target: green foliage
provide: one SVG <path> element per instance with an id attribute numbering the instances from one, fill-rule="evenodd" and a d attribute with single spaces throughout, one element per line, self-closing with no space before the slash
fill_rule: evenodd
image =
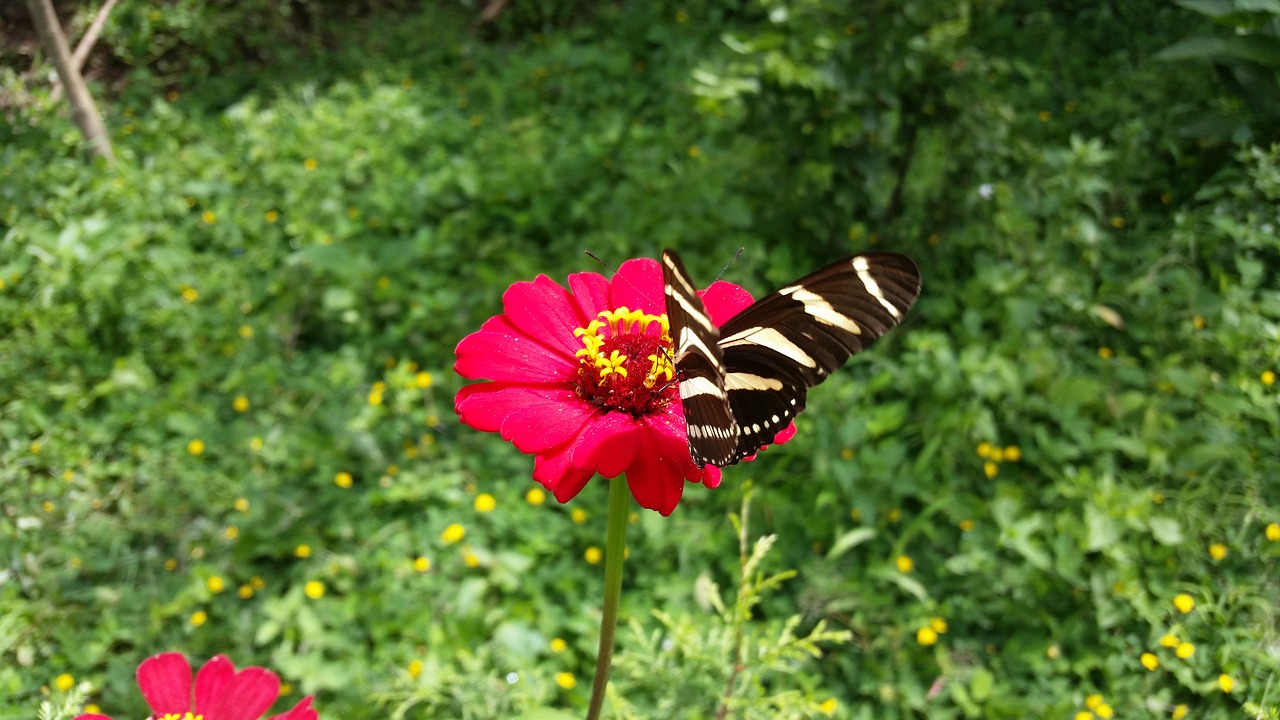
<path id="1" fill-rule="evenodd" d="M 63 671 L 94 686 L 90 700 L 118 718 L 145 715 L 132 674 L 141 658 L 170 649 L 271 667 L 331 717 L 557 717 L 581 714 L 596 648 L 600 578 L 586 553 L 603 542 L 604 497 L 597 483 L 565 507 L 531 491 L 529 457 L 453 421 L 453 346 L 501 308 L 501 292 L 513 281 L 593 269 L 582 248 L 616 262 L 678 245 L 698 277 L 710 278 L 739 245 L 749 250 L 726 276 L 759 294 L 850 248 L 887 247 L 911 254 L 925 274 L 924 295 L 906 324 L 813 393 L 795 440 L 727 473 L 720 490 L 691 486 L 672 518 L 640 513 L 631 532 L 613 702 L 615 716 L 709 716 L 731 688 L 731 717 L 816 716 L 834 698 L 837 717 L 1050 717 L 1108 706 L 1119 716 L 1238 717 L 1243 702 L 1273 715 L 1280 547 L 1266 528 L 1280 521 L 1280 294 L 1280 148 L 1259 142 L 1269 121 L 1201 63 L 1162 62 L 1188 33 L 1186 9 L 1160 6 L 1047 7 L 1040 3 L 769 3 L 746 5 L 516 3 L 479 35 L 456 9 L 371 13 L 315 37 L 250 3 L 228 6 L 122 4 L 105 46 L 138 67 L 121 93 L 103 98 L 121 162 L 113 170 L 89 164 L 74 128 L 41 85 L 5 86 L 16 102 L 0 132 L 0 718 L 30 717 Z M 1194 7 L 1254 38 L 1274 35 L 1267 4 Z M 766 543 L 749 549 L 726 521 L 750 483 Z M 286 69 L 235 65 L 237 43 L 292 62 Z M 1250 133 L 1196 124 L 1209 108 Z M 328 18 L 345 11 L 311 3 L 279 6 Z M 1208 57 L 1238 74 L 1251 57 Z M 1195 647 L 1184 659 L 1164 637 Z"/>

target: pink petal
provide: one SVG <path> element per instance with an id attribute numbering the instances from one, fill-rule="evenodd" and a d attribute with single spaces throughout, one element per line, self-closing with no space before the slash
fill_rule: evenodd
<path id="1" fill-rule="evenodd" d="M 523 335 L 537 340 L 570 358 L 582 347 L 581 341 L 574 335 L 574 331 L 583 325 L 570 295 L 565 289 L 544 275 L 540 275 L 532 282 L 518 282 L 513 284 L 503 296 L 504 309 L 507 318 Z"/>
<path id="2" fill-rule="evenodd" d="M 475 429 L 487 432 L 499 432 L 510 416 L 533 407 L 550 415 L 563 405 L 570 404 L 577 406 L 585 404 L 569 387 L 562 384 L 548 385 L 533 385 L 498 382 L 489 382 L 463 387 L 455 397 L 455 408 L 463 423 Z"/>
<path id="3" fill-rule="evenodd" d="M 206 720 L 257 720 L 275 701 L 279 693 L 280 680 L 275 674 L 261 667 L 248 667 L 237 674 L 231 661 L 224 656 L 218 655 L 211 659 L 197 672 L 195 684 L 195 712 Z"/>
<path id="4" fill-rule="evenodd" d="M 181 653 L 170 652 L 155 655 L 146 659 L 139 665 L 136 673 L 140 690 L 154 716 L 162 717 L 167 714 L 182 715 L 192 710 L 192 672 L 189 664 Z"/>
<path id="5" fill-rule="evenodd" d="M 609 280 L 596 273 L 576 273 L 570 275 L 568 279 L 569 286 L 573 294 L 573 302 L 578 306 L 578 321 L 583 328 L 592 320 L 596 319 L 600 311 L 609 309 Z"/>
<path id="6" fill-rule="evenodd" d="M 603 414 L 588 426 L 584 430 L 570 450 L 572 465 L 577 469 L 597 473 L 606 478 L 614 478 L 626 470 L 632 463 L 641 444 L 638 434 L 644 431 L 643 425 L 624 412 L 611 412 Z"/>
<path id="7" fill-rule="evenodd" d="M 570 389 L 562 389 L 557 396 L 516 409 L 502 421 L 501 436 L 515 445 L 523 453 L 538 453 L 563 444 L 576 437 L 597 418 L 601 411 L 595 405 L 579 397 Z"/>
<path id="8" fill-rule="evenodd" d="M 682 494 L 685 480 L 684 463 L 692 464 L 688 457 L 687 444 L 672 442 L 673 438 L 664 433 L 651 430 L 640 435 L 643 440 L 643 446 L 638 453 L 635 461 L 627 471 L 626 479 L 633 495 L 642 507 L 657 511 L 664 516 L 668 516 L 674 511 Z"/>
<path id="9" fill-rule="evenodd" d="M 571 462 L 572 441 L 561 448 L 535 456 L 533 479 L 540 483 L 550 490 L 559 502 L 564 503 L 576 496 L 593 476 L 592 471 L 576 469 Z"/>
<path id="10" fill-rule="evenodd" d="M 751 305 L 753 301 L 751 294 L 740 286 L 722 281 L 717 281 L 704 291 L 700 296 L 714 324 L 720 326 L 747 307 Z"/>
<path id="11" fill-rule="evenodd" d="M 312 705 L 313 697 L 308 695 L 302 699 L 295 707 L 284 713 L 273 716 L 267 720 L 318 720 L 318 714 Z"/>
<path id="12" fill-rule="evenodd" d="M 665 302 L 661 270 L 657 261 L 649 258 L 627 260 L 619 268 L 610 283 L 610 308 L 626 307 L 632 310 L 640 309 L 647 313 L 656 315 L 665 314 Z"/>
<path id="13" fill-rule="evenodd" d="M 77 716 L 72 720 L 113 720 L 108 716 L 97 714 L 89 713 L 87 714 L 82 714 Z"/>
<path id="14" fill-rule="evenodd" d="M 465 378 L 504 381 L 542 382 L 571 381 L 575 376 L 579 364 L 573 354 L 577 349 L 566 352 L 553 348 L 510 327 L 502 315 L 492 319 L 480 330 L 464 338 L 455 349 L 456 360 L 453 370 Z"/>

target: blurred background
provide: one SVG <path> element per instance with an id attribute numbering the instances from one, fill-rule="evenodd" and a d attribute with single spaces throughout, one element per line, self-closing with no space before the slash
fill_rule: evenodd
<path id="1" fill-rule="evenodd" d="M 112 8 L 83 68 L 117 156 L 114 165 L 90 157 L 23 4 L 0 5 L 0 718 L 32 718 L 41 700 L 89 702 L 120 718 L 146 715 L 132 674 L 139 660 L 166 649 L 272 667 L 288 684 L 279 710 L 314 692 L 323 718 L 580 717 L 588 696 L 599 622 L 605 482 L 561 506 L 530 479 L 533 458 L 456 422 L 453 347 L 500 308 L 509 283 L 600 269 L 583 250 L 616 264 L 674 246 L 703 283 L 746 247 L 724 276 L 759 296 L 845 253 L 884 248 L 911 255 L 924 275 L 924 294 L 905 324 L 812 393 L 795 441 L 726 472 L 720 489 L 691 486 L 671 518 L 636 509 L 631 530 L 610 717 L 711 718 L 729 695 L 728 717 L 950 718 L 1099 717 L 1276 717 L 1280 540 L 1280 217 L 1280 6 L 1247 0 L 1057 3 L 1006 0 L 615 2 L 548 0 L 409 2 L 123 0 Z M 796 574 L 764 588 L 742 581 L 735 515 L 752 487 L 747 539 L 778 535 L 758 572 Z M 73 48 L 103 6 L 90 0 L 54 4 Z"/>

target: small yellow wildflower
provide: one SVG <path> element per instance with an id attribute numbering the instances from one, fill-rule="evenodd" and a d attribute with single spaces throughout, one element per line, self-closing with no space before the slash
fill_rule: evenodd
<path id="1" fill-rule="evenodd" d="M 174 558 L 167 558 L 164 562 L 164 568 L 168 571 L 174 571 L 178 565 L 178 561 Z"/>
<path id="2" fill-rule="evenodd" d="M 250 508 L 250 503 L 245 497 L 239 497 L 234 501 L 233 506 L 236 511 L 241 512 L 247 512 Z"/>
<path id="3" fill-rule="evenodd" d="M 353 483 L 353 476 L 348 472 L 343 471 L 335 474 L 334 482 L 338 487 L 346 489 L 352 487 Z"/>
<path id="4" fill-rule="evenodd" d="M 967 532 L 971 531 L 975 527 L 974 522 L 970 519 L 963 519 L 959 524 L 959 528 L 963 532 Z"/>
<path id="5" fill-rule="evenodd" d="M 216 224 L 217 218 L 216 213 L 211 210 L 206 210 L 201 213 L 201 218 L 204 223 L 208 225 Z"/>
<path id="6" fill-rule="evenodd" d="M 230 525 L 225 527 L 223 533 L 225 539 L 230 540 L 235 540 L 238 536 L 238 527 L 234 525 Z"/>
<path id="7" fill-rule="evenodd" d="M 930 646 L 935 644 L 938 639 L 938 634 L 931 626 L 923 626 L 917 630 L 916 637 L 918 644 L 925 646 Z"/>
<path id="8" fill-rule="evenodd" d="M 1097 355 L 1104 360 L 1108 360 L 1114 357 L 1114 351 L 1110 347 L 1106 346 L 1102 346 L 1098 348 Z"/>
<path id="9" fill-rule="evenodd" d="M 1182 720 L 1188 715 L 1188 706 L 1184 704 L 1180 704 L 1175 706 L 1171 714 L 1172 720 Z"/>
<path id="10" fill-rule="evenodd" d="M 1045 653 L 1047 658 L 1051 660 L 1058 660 L 1061 656 L 1061 649 L 1059 645 L 1053 644 L 1048 647 Z"/>
<path id="11" fill-rule="evenodd" d="M 264 442 L 262 438 L 258 437 L 252 437 L 249 443 L 250 449 L 256 452 L 262 450 L 264 446 Z"/>
<path id="12" fill-rule="evenodd" d="M 941 617 L 934 617 L 930 619 L 930 626 L 939 634 L 945 634 L 949 628 L 946 620 Z"/>
<path id="13" fill-rule="evenodd" d="M 225 587 L 225 581 L 219 576 L 215 575 L 209 577 L 206 582 L 206 586 L 209 591 L 215 594 L 221 593 Z"/>
<path id="14" fill-rule="evenodd" d="M 75 473 L 72 469 L 68 469 L 64 471 L 63 476 L 64 481 L 69 483 L 74 481 L 75 477 Z"/>
<path id="15" fill-rule="evenodd" d="M 319 581 L 313 580 L 306 583 L 304 587 L 304 593 L 308 597 L 314 600 L 321 599 L 325 593 L 325 587 L 323 583 Z"/>
<path id="16" fill-rule="evenodd" d="M 1103 698 L 1101 694 L 1090 694 L 1085 699 L 1085 706 L 1090 710 L 1094 710 L 1102 704 L 1103 704 Z"/>
<path id="17" fill-rule="evenodd" d="M 74 677 L 67 673 L 62 673 L 55 678 L 54 685 L 57 690 L 61 692 L 68 692 L 75 684 Z"/>
<path id="18" fill-rule="evenodd" d="M 424 371 L 416 373 L 414 380 L 417 387 L 421 389 L 428 389 L 433 386 L 434 380 L 430 372 Z"/>
<path id="19" fill-rule="evenodd" d="M 552 652 L 558 654 L 564 652 L 567 648 L 567 642 L 561 638 L 553 638 L 550 642 L 550 648 Z"/>
<path id="20" fill-rule="evenodd" d="M 246 324 L 239 326 L 238 333 L 242 339 L 248 340 L 254 337 L 255 332 L 252 326 Z"/>
<path id="21" fill-rule="evenodd" d="M 1223 673 L 1218 678 L 1219 685 L 1224 693 L 1231 693 L 1234 687 L 1235 683 L 1234 679 L 1227 674 Z"/>
<path id="22" fill-rule="evenodd" d="M 50 501 L 44 501 L 42 504 L 42 509 L 47 513 L 51 513 L 55 509 L 55 505 Z"/>
<path id="23" fill-rule="evenodd" d="M 1159 661 L 1156 655 L 1149 652 L 1145 652 L 1140 657 L 1140 661 L 1143 666 L 1150 671 L 1156 670 L 1159 666 Z"/>
<path id="24" fill-rule="evenodd" d="M 698 146 L 694 145 L 689 147 L 687 153 L 689 157 L 695 159 L 701 156 L 702 152 Z"/>
<path id="25" fill-rule="evenodd" d="M 1085 710 L 1087 711 L 1080 711 L 1074 716 L 1074 720 L 1093 720 L 1095 716 L 1092 712 Z"/>
<path id="26" fill-rule="evenodd" d="M 840 455 L 842 460 L 849 461 L 853 459 L 855 454 L 853 448 L 846 447 L 841 450 Z"/>
<path id="27" fill-rule="evenodd" d="M 908 555 L 900 555 L 895 560 L 895 564 L 899 572 L 903 573 L 907 573 L 911 572 L 914 566 L 913 560 Z"/>
<path id="28" fill-rule="evenodd" d="M 545 491 L 536 487 L 526 491 L 525 498 L 528 503 L 535 506 L 539 506 L 545 503 L 546 497 Z"/>
<path id="29" fill-rule="evenodd" d="M 199 439 L 193 439 L 187 444 L 186 448 L 188 453 L 194 456 L 199 456 L 205 451 L 205 443 Z"/>
<path id="30" fill-rule="evenodd" d="M 1094 710 L 1094 711 L 1099 718 L 1106 720 L 1114 716 L 1114 711 L 1107 703 L 1103 702 L 1098 705 Z"/>
<path id="31" fill-rule="evenodd" d="M 1160 638 L 1159 643 L 1162 647 L 1171 648 L 1176 647 L 1180 642 L 1175 635 L 1167 633 Z"/>
<path id="32" fill-rule="evenodd" d="M 279 218 L 279 212 L 273 209 L 267 211 L 264 215 L 266 222 L 270 224 L 274 224 Z"/>
<path id="33" fill-rule="evenodd" d="M 310 546 L 306 544 L 300 544 L 295 547 L 294 553 L 297 558 L 308 558 L 312 553 Z"/>
<path id="34" fill-rule="evenodd" d="M 1126 222 L 1125 218 L 1118 216 L 1113 216 L 1110 221 L 1113 228 L 1120 229 L 1125 228 Z"/>
<path id="35" fill-rule="evenodd" d="M 496 506 L 496 500 L 490 493 L 482 493 L 477 495 L 474 501 L 474 509 L 480 513 L 488 513 L 493 511 Z"/>
<path id="36" fill-rule="evenodd" d="M 898 508 L 893 508 L 888 512 L 887 517 L 888 521 L 892 523 L 896 523 L 900 521 L 902 516 L 902 511 Z"/>
<path id="37" fill-rule="evenodd" d="M 977 455 L 982 458 L 988 458 L 990 455 L 993 448 L 992 444 L 984 441 L 978 444 L 976 451 Z"/>
<path id="38" fill-rule="evenodd" d="M 572 673 L 566 672 L 561 672 L 556 675 L 556 683 L 565 690 L 570 690 L 576 687 L 576 678 Z"/>
<path id="39" fill-rule="evenodd" d="M 367 400 L 370 405 L 377 406 L 381 405 L 383 401 L 383 394 L 381 390 L 374 389 L 367 395 Z"/>
<path id="40" fill-rule="evenodd" d="M 984 472 L 988 479 L 992 479 L 999 473 L 999 466 L 994 462 L 988 461 L 983 464 Z"/>
<path id="41" fill-rule="evenodd" d="M 384 276 L 380 276 L 377 281 L 377 286 L 381 289 L 387 289 L 391 286 L 392 282 L 391 278 Z"/>
<path id="42" fill-rule="evenodd" d="M 251 577 L 250 581 L 250 585 L 256 590 L 262 590 L 265 586 L 265 581 L 259 576 L 256 575 Z"/>
<path id="43" fill-rule="evenodd" d="M 1182 659 L 1187 659 L 1193 656 L 1195 651 L 1195 646 L 1189 642 L 1180 642 L 1175 649 L 1176 656 Z"/>
<path id="44" fill-rule="evenodd" d="M 1182 594 L 1178 594 L 1173 600 L 1173 604 L 1178 611 L 1184 614 L 1191 612 L 1195 606 L 1194 599 L 1189 595 L 1184 593 Z"/>
<path id="45" fill-rule="evenodd" d="M 293 694 L 294 689 L 291 683 L 285 682 L 281 682 L 280 686 L 279 695 L 281 697 L 286 697 Z"/>
<path id="46" fill-rule="evenodd" d="M 1265 537 L 1270 541 L 1275 542 L 1280 541 L 1280 523 L 1274 523 L 1274 522 L 1267 525 L 1265 529 Z"/>
<path id="47" fill-rule="evenodd" d="M 1163 493 L 1159 491 L 1153 491 L 1151 494 L 1151 498 L 1154 503 L 1159 505 L 1164 503 L 1165 497 Z"/>
<path id="48" fill-rule="evenodd" d="M 208 615 L 205 611 L 201 610 L 193 613 L 190 617 L 189 621 L 192 626 L 199 627 L 206 623 L 208 619 Z"/>
<path id="49" fill-rule="evenodd" d="M 84 709 L 84 713 L 91 714 L 101 714 L 101 709 L 98 705 L 91 703 L 85 705 Z"/>
<path id="50" fill-rule="evenodd" d="M 411 679 L 417 679 L 421 674 L 423 670 L 423 664 L 421 660 L 415 659 L 408 664 L 407 671 L 408 674 Z"/>
<path id="51" fill-rule="evenodd" d="M 599 564 L 603 555 L 602 551 L 598 547 L 592 546 L 587 548 L 584 553 L 584 557 L 587 562 L 592 565 Z"/>
<path id="52" fill-rule="evenodd" d="M 304 162 L 304 168 L 308 171 L 314 171 L 318 166 L 318 161 L 314 158 L 307 158 Z"/>
<path id="53" fill-rule="evenodd" d="M 1227 553 L 1227 547 L 1221 543 L 1214 543 L 1209 546 L 1208 551 L 1211 557 L 1216 561 L 1220 561 L 1226 557 Z"/>
<path id="54" fill-rule="evenodd" d="M 467 548 L 463 553 L 463 560 L 465 565 L 470 568 L 478 567 L 481 563 L 480 558 Z"/>
<path id="55" fill-rule="evenodd" d="M 440 536 L 442 541 L 447 544 L 452 544 L 457 542 L 464 538 L 466 533 L 465 529 L 460 523 L 453 523 L 446 527 Z"/>
<path id="56" fill-rule="evenodd" d="M 1018 462 L 1021 458 L 1021 452 L 1019 447 L 1015 445 L 1009 445 L 1004 450 L 1004 456 L 1007 461 L 1012 462 Z"/>
<path id="57" fill-rule="evenodd" d="M 232 405 L 234 410 L 241 413 L 246 412 L 250 406 L 250 400 L 245 396 L 241 395 L 236 397 L 233 401 Z"/>
<path id="58" fill-rule="evenodd" d="M 1044 122 L 1048 122 L 1052 116 L 1050 111 L 1046 110 L 1041 110 L 1038 114 L 1039 121 Z"/>
<path id="59" fill-rule="evenodd" d="M 828 698 L 819 705 L 820 709 L 825 715 L 830 716 L 834 715 L 835 712 L 838 707 L 838 701 L 834 698 Z"/>
<path id="60" fill-rule="evenodd" d="M 1276 379 L 1276 373 L 1271 370 L 1266 370 L 1261 373 L 1260 378 L 1261 382 L 1266 386 L 1270 386 L 1274 384 Z"/>
<path id="61" fill-rule="evenodd" d="M 246 583 L 239 586 L 238 591 L 238 596 L 242 599 L 248 599 L 252 598 L 255 592 L 252 585 Z"/>
<path id="62" fill-rule="evenodd" d="M 1004 452 L 1002 448 L 997 447 L 992 449 L 989 458 L 992 461 L 997 463 L 1005 461 Z"/>
<path id="63" fill-rule="evenodd" d="M 586 511 L 576 508 L 570 512 L 570 516 L 573 522 L 580 525 L 586 522 L 587 516 Z"/>
<path id="64" fill-rule="evenodd" d="M 1199 330 L 1203 330 L 1206 326 L 1206 321 L 1201 315 L 1197 314 L 1192 317 L 1192 322 L 1194 329 Z"/>

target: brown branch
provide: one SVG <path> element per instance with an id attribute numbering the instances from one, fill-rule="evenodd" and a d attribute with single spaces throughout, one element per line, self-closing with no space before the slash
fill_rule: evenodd
<path id="1" fill-rule="evenodd" d="M 77 72 L 81 71 L 93 47 L 100 36 L 110 11 L 119 0 L 106 0 L 85 32 L 72 55 L 72 63 Z M 57 101 L 60 97 L 62 89 L 61 83 L 55 83 L 50 96 L 52 100 Z"/>
<path id="2" fill-rule="evenodd" d="M 72 109 L 73 119 L 84 135 L 93 153 L 103 158 L 110 164 L 114 164 L 114 155 L 106 129 L 80 72 L 75 66 L 64 34 L 50 0 L 27 0 L 27 4 L 45 52 L 53 63 L 62 84 L 66 89 Z"/>

